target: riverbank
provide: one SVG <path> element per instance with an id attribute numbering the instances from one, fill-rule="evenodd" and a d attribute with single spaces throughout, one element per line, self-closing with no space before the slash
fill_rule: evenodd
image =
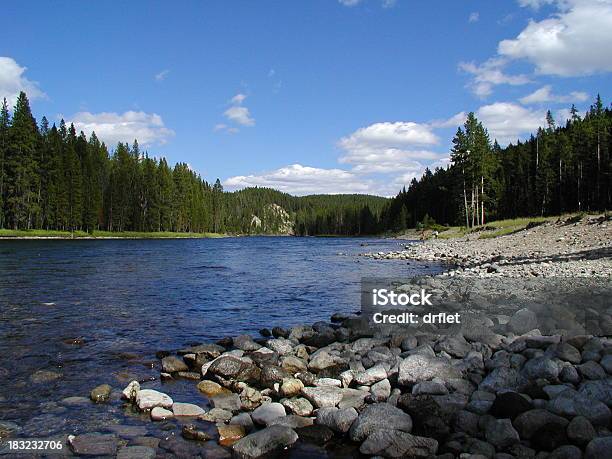
<path id="1" fill-rule="evenodd" d="M 478 458 L 597 459 L 607 456 L 612 448 L 612 339 L 612 318 L 606 309 L 591 308 L 595 325 L 583 323 L 576 317 L 576 305 L 555 302 L 567 283 L 542 284 L 537 292 L 527 289 L 516 279 L 492 279 L 487 289 L 474 285 L 462 293 L 456 279 L 425 281 L 428 288 L 463 298 L 468 291 L 475 296 L 466 302 L 475 314 L 463 316 L 460 329 L 451 334 L 436 326 L 421 328 L 403 327 L 386 334 L 372 327 L 365 317 L 336 314 L 327 322 L 285 328 L 261 329 L 259 337 L 242 335 L 157 353 L 159 376 L 167 385 L 184 379 L 207 399 L 207 403 L 184 403 L 160 390 L 150 389 L 150 381 L 133 381 L 119 391 L 108 386 L 94 387 L 89 398 L 98 405 L 123 397 L 124 408 L 139 413 L 142 421 L 162 426 L 162 438 L 142 437 L 123 440 L 115 434 L 91 433 L 68 437 L 68 443 L 76 454 L 93 450 L 123 458 L 136 453 L 152 457 L 268 458 L 282 450 L 288 458 L 294 450 L 298 457 L 339 457 Z M 610 287 L 587 279 L 582 286 L 595 296 Z M 525 307 L 536 296 L 552 309 Z M 488 294 L 499 300 L 501 292 L 511 293 L 493 310 Z M 478 309 L 476 298 L 485 309 Z"/>
<path id="2" fill-rule="evenodd" d="M 608 215 L 579 215 L 547 219 L 525 220 L 514 225 L 486 228 L 458 237 L 446 239 L 429 239 L 423 242 L 407 243 L 403 250 L 391 252 L 366 253 L 364 256 L 382 260 L 396 259 L 407 260 L 421 260 L 443 262 L 449 265 L 448 276 L 509 276 L 513 277 L 564 276 L 612 276 L 612 218 Z"/>
<path id="3" fill-rule="evenodd" d="M 16 230 L 0 229 L 0 240 L 5 239 L 109 239 L 172 239 L 195 238 L 215 238 L 228 237 L 228 235 L 219 233 L 201 233 L 179 232 L 135 232 L 127 231 L 123 232 L 95 231 L 91 233 L 83 231 L 33 230 Z"/>

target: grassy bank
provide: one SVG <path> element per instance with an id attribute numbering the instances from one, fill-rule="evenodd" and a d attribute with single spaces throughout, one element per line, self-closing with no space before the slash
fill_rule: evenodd
<path id="1" fill-rule="evenodd" d="M 442 239 L 452 239 L 472 235 L 480 239 L 485 239 L 494 238 L 511 234 L 525 229 L 528 227 L 536 226 L 543 223 L 560 219 L 565 219 L 579 216 L 578 212 L 560 216 L 538 217 L 530 217 L 502 220 L 489 222 L 484 225 L 480 225 L 469 229 L 463 226 L 439 227 L 437 238 Z M 407 239 L 419 239 L 423 238 L 428 239 L 434 235 L 433 230 L 429 229 L 424 231 L 412 229 L 395 236 Z"/>
<path id="2" fill-rule="evenodd" d="M 76 231 L 72 232 L 68 231 L 44 230 L 16 230 L 0 229 L 0 238 L 7 239 L 110 239 L 165 239 L 188 238 L 215 238 L 226 237 L 227 235 L 216 233 L 194 233 L 172 232 L 120 232 L 96 231 L 89 233 L 82 231 Z"/>

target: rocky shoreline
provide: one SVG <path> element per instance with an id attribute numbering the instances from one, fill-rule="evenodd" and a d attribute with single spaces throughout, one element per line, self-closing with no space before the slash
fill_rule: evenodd
<path id="1" fill-rule="evenodd" d="M 392 252 L 366 253 L 362 256 L 382 260 L 421 260 L 448 263 L 451 269 L 443 275 L 449 276 L 506 277 L 527 277 L 574 276 L 589 277 L 593 276 L 612 277 L 612 218 L 608 215 L 594 215 L 560 218 L 556 221 L 530 224 L 525 229 L 512 234 L 496 237 L 487 237 L 487 231 L 474 232 L 465 237 L 445 240 L 434 239 L 406 244 L 403 250 Z"/>
<path id="2" fill-rule="evenodd" d="M 280 452 L 287 454 L 299 444 L 313 445 L 307 457 L 334 457 L 327 448 L 331 445 L 345 445 L 349 447 L 336 457 L 362 456 L 424 458 L 583 458 L 590 459 L 610 457 L 612 446 L 612 342 L 608 328 L 605 336 L 555 334 L 541 335 L 537 314 L 522 308 L 505 320 L 495 320 L 476 329 L 466 323 L 461 332 L 446 336 L 433 331 L 406 330 L 387 336 L 378 336 L 363 317 L 335 314 L 330 321 L 284 329 L 261 330 L 261 338 L 243 335 L 213 343 L 195 345 L 173 352 L 159 351 L 161 380 L 188 379 L 208 399 L 209 407 L 183 403 L 133 380 L 121 393 L 127 407 L 148 414 L 152 422 L 168 424 L 168 434 L 154 446 L 134 443 L 119 447 L 116 438 L 95 433 L 68 438 L 72 449 L 76 454 L 117 453 L 117 457 L 215 457 L 264 458 Z M 110 386 L 99 386 L 90 393 L 94 403 L 105 403 L 111 395 Z M 563 327 L 561 320 L 551 326 Z"/>

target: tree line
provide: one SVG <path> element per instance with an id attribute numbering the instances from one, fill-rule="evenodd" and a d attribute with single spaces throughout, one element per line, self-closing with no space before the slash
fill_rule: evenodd
<path id="1" fill-rule="evenodd" d="M 33 116 L 27 96 L 21 92 L 11 113 L 5 98 L 0 111 L 0 228 L 19 230 L 39 229 L 77 231 L 139 231 L 208 232 L 246 234 L 285 232 L 289 223 L 295 233 L 301 235 L 329 234 L 334 235 L 372 234 L 379 231 L 379 216 L 387 199 L 373 196 L 351 195 L 296 197 L 267 188 L 250 188 L 234 192 L 225 192 L 219 180 L 210 185 L 184 162 L 171 167 L 164 158 L 150 158 L 135 141 L 132 145 L 120 142 L 112 152 L 93 132 L 88 139 L 83 132 L 77 133 L 73 125 L 67 126 L 63 120 L 56 126 L 43 117 L 39 124 Z M 280 206 L 285 212 L 279 212 L 274 205 Z"/>
<path id="2" fill-rule="evenodd" d="M 169 165 L 165 158 L 151 158 L 137 144 L 119 143 L 112 152 L 94 133 L 88 137 L 63 121 L 56 126 L 43 117 L 39 124 L 33 117 L 26 94 L 21 92 L 11 113 L 5 99 L 0 110 L 0 228 L 82 231 L 136 231 L 211 232 L 237 234 L 269 234 L 289 232 L 299 235 L 369 235 L 389 231 L 398 231 L 434 222 L 472 227 L 496 219 L 560 214 L 565 212 L 607 210 L 612 202 L 611 151 L 612 109 L 603 106 L 600 96 L 582 118 L 572 105 L 571 118 L 558 126 L 549 111 L 546 124 L 527 140 L 501 148 L 496 141 L 492 142 L 485 126 L 471 112 L 454 137 L 450 165 L 426 171 L 420 179 L 415 179 L 393 199 L 364 195 L 316 195 L 297 197 L 271 189 L 254 187 L 232 192 L 224 191 L 219 179 L 210 184 L 184 163 Z"/>
<path id="3" fill-rule="evenodd" d="M 501 148 L 496 140 L 492 142 L 485 126 L 470 112 L 463 126 L 458 129 L 453 140 L 450 166 L 432 171 L 427 169 L 422 177 L 415 179 L 385 206 L 381 214 L 381 227 L 397 231 L 434 222 L 472 227 L 493 220 L 521 217 L 554 215 L 578 211 L 601 211 L 609 209 L 612 203 L 612 159 L 610 153 L 612 145 L 612 109 L 603 106 L 600 95 L 582 118 L 572 105 L 569 119 L 558 125 L 549 110 L 546 117 L 546 126 L 540 129 L 527 140 Z"/>

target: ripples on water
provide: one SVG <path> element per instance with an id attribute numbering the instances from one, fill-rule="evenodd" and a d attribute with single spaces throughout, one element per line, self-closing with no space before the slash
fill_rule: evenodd
<path id="1" fill-rule="evenodd" d="M 359 309 L 359 281 L 362 276 L 396 277 L 435 272 L 440 268 L 420 263 L 395 260 L 376 261 L 356 256 L 361 252 L 396 250 L 400 241 L 373 239 L 255 237 L 249 238 L 166 240 L 0 241 L 0 419 L 13 421 L 23 428 L 22 434 L 32 436 L 100 430 L 110 424 L 140 422 L 125 412 L 119 403 L 103 406 L 88 404 L 78 407 L 68 406 L 60 400 L 70 396 L 86 396 L 98 384 L 106 383 L 121 389 L 133 376 L 142 379 L 159 376 L 155 351 L 162 349 L 173 350 L 187 345 L 245 333 L 256 334 L 259 329 L 278 325 L 283 327 L 329 319 L 333 312 L 353 312 Z M 206 402 L 198 393 L 193 382 L 164 383 L 162 389 L 179 401 Z M 59 372 L 62 378 L 45 382 L 33 383 L 30 376 L 38 370 Z M 146 387 L 159 388 L 161 383 L 154 381 Z M 140 424 L 154 430 L 151 422 Z"/>

